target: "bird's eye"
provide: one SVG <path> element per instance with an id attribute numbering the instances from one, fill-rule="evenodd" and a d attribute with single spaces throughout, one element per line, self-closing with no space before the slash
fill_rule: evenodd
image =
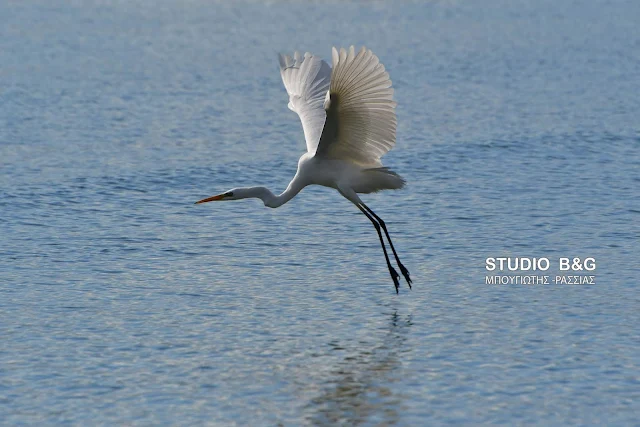
<path id="1" fill-rule="evenodd" d="M 228 197 L 233 197 L 233 192 L 229 192 L 224 195 Z"/>

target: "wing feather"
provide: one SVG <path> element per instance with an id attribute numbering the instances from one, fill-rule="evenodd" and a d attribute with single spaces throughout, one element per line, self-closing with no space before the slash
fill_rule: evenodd
<path id="1" fill-rule="evenodd" d="M 289 96 L 289 102 L 288 107 L 299 115 L 302 124 L 308 152 L 315 153 L 325 123 L 326 115 L 323 105 L 324 98 L 329 89 L 331 76 L 331 68 L 325 61 L 307 52 L 302 58 L 299 52 L 295 52 L 293 58 L 287 55 L 279 54 L 280 69 L 282 80 Z"/>
<path id="2" fill-rule="evenodd" d="M 389 75 L 375 54 L 363 47 L 356 56 L 353 45 L 348 50 L 332 48 L 333 67 L 330 88 L 326 95 L 324 105 L 327 117 L 316 154 L 334 158 L 347 159 L 365 166 L 381 166 L 380 158 L 395 146 L 397 120 L 392 85 Z"/>

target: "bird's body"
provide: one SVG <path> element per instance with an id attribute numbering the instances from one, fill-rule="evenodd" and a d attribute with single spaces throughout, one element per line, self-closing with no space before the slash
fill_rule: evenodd
<path id="1" fill-rule="evenodd" d="M 281 76 L 289 97 L 289 108 L 298 114 L 302 123 L 308 151 L 300 157 L 297 172 L 285 191 L 279 195 L 275 195 L 265 187 L 236 188 L 198 202 L 260 198 L 267 207 L 277 208 L 290 200 L 308 185 L 320 185 L 333 188 L 359 208 L 375 227 L 380 239 L 387 264 L 397 292 L 399 285 L 399 276 L 390 263 L 381 230 L 384 231 L 398 266 L 410 286 L 411 282 L 408 271 L 400 262 L 384 222 L 362 202 L 357 193 L 369 193 L 389 189 L 401 189 L 406 182 L 398 174 L 382 166 L 380 158 L 395 145 L 396 118 L 391 81 L 383 66 L 372 52 L 363 47 L 357 55 L 352 45 L 349 51 L 333 49 L 333 69 L 324 61 L 308 53 L 302 57 L 296 52 L 293 57 L 280 55 Z"/>

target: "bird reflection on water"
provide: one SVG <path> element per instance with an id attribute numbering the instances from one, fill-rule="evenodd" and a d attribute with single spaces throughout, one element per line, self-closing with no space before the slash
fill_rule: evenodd
<path id="1" fill-rule="evenodd" d="M 359 342 L 363 347 L 354 352 L 349 352 L 332 372 L 324 386 L 325 390 L 306 406 L 313 413 L 308 421 L 316 425 L 359 425 L 371 421 L 374 416 L 376 424 L 393 425 L 399 423 L 403 404 L 403 394 L 394 391 L 392 384 L 402 380 L 398 372 L 401 366 L 400 357 L 411 350 L 406 347 L 407 335 L 412 324 L 412 315 L 401 316 L 395 311 L 390 317 L 387 331 L 380 341 L 373 342 Z M 336 351 L 341 351 L 347 348 L 332 340 L 329 344 Z"/>

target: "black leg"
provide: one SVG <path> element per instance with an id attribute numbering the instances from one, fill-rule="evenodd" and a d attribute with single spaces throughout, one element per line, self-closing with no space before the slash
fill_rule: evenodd
<path id="1" fill-rule="evenodd" d="M 409 272 L 400 261 L 396 251 L 394 247 L 384 221 L 379 217 L 367 206 L 363 203 L 361 203 L 362 207 L 368 211 L 378 222 L 382 228 L 387 238 L 391 248 L 396 261 L 398 265 L 410 288 L 411 288 L 412 282 L 410 278 Z"/>
<path id="2" fill-rule="evenodd" d="M 399 282 L 398 280 L 399 276 L 395 269 L 392 267 L 384 242 L 380 229 L 381 227 L 379 223 L 361 206 L 357 205 L 360 210 L 366 215 L 373 224 L 378 234 L 387 264 L 390 274 L 394 282 L 396 293 L 399 293 Z"/>

